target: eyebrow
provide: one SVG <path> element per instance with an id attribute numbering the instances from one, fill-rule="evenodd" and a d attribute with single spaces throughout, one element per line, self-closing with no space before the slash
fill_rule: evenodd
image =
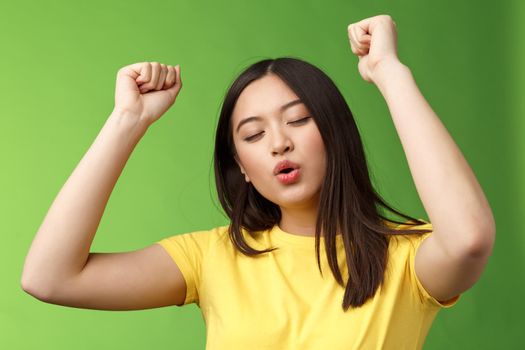
<path id="1" fill-rule="evenodd" d="M 263 119 L 259 116 L 250 116 L 240 121 L 236 129 L 236 133 L 238 133 L 241 126 L 249 122 L 254 121 L 259 121 Z M 279 109 L 281 113 L 283 112 L 287 109 L 293 106 L 298 104 L 303 103 L 301 99 L 297 99 L 289 102 L 281 106 Z"/>

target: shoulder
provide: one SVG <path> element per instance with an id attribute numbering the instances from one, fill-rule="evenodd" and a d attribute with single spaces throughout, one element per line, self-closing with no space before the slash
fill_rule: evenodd
<path id="1" fill-rule="evenodd" d="M 441 266 L 437 269 L 438 263 L 435 261 L 432 262 L 431 267 L 428 271 L 423 268 L 425 262 L 422 258 L 421 251 L 422 245 L 426 239 L 430 237 L 434 231 L 432 224 L 424 220 L 418 219 L 425 223 L 415 225 L 408 222 L 404 224 L 398 225 L 394 228 L 404 230 L 427 230 L 428 232 L 417 234 L 409 234 L 393 235 L 392 239 L 395 243 L 390 246 L 390 258 L 393 264 L 401 268 L 409 279 L 413 290 L 420 300 L 425 304 L 434 307 L 448 308 L 453 306 L 459 298 L 460 292 L 456 291 L 446 294 L 432 284 L 435 279 L 439 280 L 436 285 L 442 286 L 446 278 L 436 278 L 441 273 L 449 274 L 447 267 Z"/>
<path id="2" fill-rule="evenodd" d="M 208 238 L 213 238 L 227 234 L 228 232 L 229 225 L 222 225 L 224 226 L 219 226 L 207 229 L 198 230 L 194 231 L 188 231 L 180 233 L 170 236 L 163 238 L 168 239 L 180 236 L 193 237 L 201 239 Z"/>
<path id="3" fill-rule="evenodd" d="M 432 234 L 433 230 L 432 224 L 424 220 L 418 219 L 424 222 L 423 224 L 415 224 L 408 221 L 403 224 L 396 224 L 392 223 L 387 226 L 389 226 L 397 231 L 401 230 L 414 231 L 424 230 L 428 232 L 417 233 L 419 232 L 409 233 L 394 233 L 388 236 L 389 246 L 388 245 L 389 255 L 388 259 L 392 264 L 405 266 L 413 261 L 418 249 L 422 242 Z"/>
<path id="4" fill-rule="evenodd" d="M 229 224 L 208 229 L 193 231 L 189 231 L 168 236 L 156 242 L 167 248 L 175 246 L 179 246 L 188 249 L 206 251 L 213 245 L 214 245 L 219 241 L 223 241 L 228 235 L 228 230 Z"/>
<path id="5" fill-rule="evenodd" d="M 402 224 L 394 223 L 385 221 L 385 225 L 398 231 L 404 230 L 411 231 L 416 231 L 412 233 L 408 232 L 407 233 L 397 232 L 389 236 L 389 239 L 395 241 L 396 243 L 409 244 L 417 244 L 429 236 L 433 231 L 433 227 L 431 223 L 423 219 L 417 219 L 424 223 L 421 224 L 414 222 L 410 220 Z M 427 232 L 418 233 L 419 230 Z"/>

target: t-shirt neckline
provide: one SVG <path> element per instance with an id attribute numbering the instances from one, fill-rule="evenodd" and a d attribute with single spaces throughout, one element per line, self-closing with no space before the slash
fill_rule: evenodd
<path id="1" fill-rule="evenodd" d="M 303 247 L 313 249 L 315 249 L 315 235 L 310 236 L 291 233 L 283 230 L 278 224 L 275 224 L 273 228 L 271 229 L 270 234 L 273 240 L 290 245 L 297 247 Z M 324 245 L 324 238 L 322 235 L 320 238 L 320 246 L 323 247 Z"/>

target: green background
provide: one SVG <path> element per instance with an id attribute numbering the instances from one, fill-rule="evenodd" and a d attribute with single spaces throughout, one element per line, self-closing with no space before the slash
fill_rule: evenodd
<path id="1" fill-rule="evenodd" d="M 140 61 L 152 61 L 181 66 L 184 86 L 175 105 L 148 131 L 130 158 L 112 194 L 92 246 L 92 251 L 112 252 L 134 250 L 174 234 L 211 228 L 228 222 L 218 208 L 212 176 L 213 137 L 221 101 L 231 80 L 246 66 L 262 58 L 292 55 L 316 64 L 333 78 L 350 105 L 362 134 L 376 186 L 388 202 L 411 216 L 428 219 L 418 196 L 402 148 L 384 100 L 375 86 L 362 81 L 357 70 L 357 58 L 351 53 L 346 30 L 348 24 L 378 14 L 389 13 L 397 23 L 400 60 L 410 67 L 420 88 L 465 155 L 489 199 L 498 226 L 495 250 L 480 280 L 452 309 L 440 311 L 428 336 L 424 349 L 517 349 L 525 343 L 522 297 L 525 293 L 525 236 L 520 220 L 525 208 L 524 118 L 525 4 L 519 1 L 496 2 L 420 1 L 197 1 L 34 1 L 2 2 L 0 6 L 0 163 L 0 203 L 2 243 L 0 247 L 0 349 L 205 349 L 205 325 L 197 305 L 117 312 L 77 309 L 43 303 L 25 293 L 19 286 L 23 263 L 32 240 L 54 198 L 100 130 L 113 107 L 116 71 L 123 66 Z"/>

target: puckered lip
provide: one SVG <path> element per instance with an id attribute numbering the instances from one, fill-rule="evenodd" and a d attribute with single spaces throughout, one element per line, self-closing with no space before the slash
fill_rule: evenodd
<path id="1" fill-rule="evenodd" d="M 292 169 L 296 169 L 300 168 L 300 166 L 288 160 L 283 160 L 279 162 L 278 162 L 274 169 L 274 175 L 278 175 L 283 169 L 292 168 Z"/>

